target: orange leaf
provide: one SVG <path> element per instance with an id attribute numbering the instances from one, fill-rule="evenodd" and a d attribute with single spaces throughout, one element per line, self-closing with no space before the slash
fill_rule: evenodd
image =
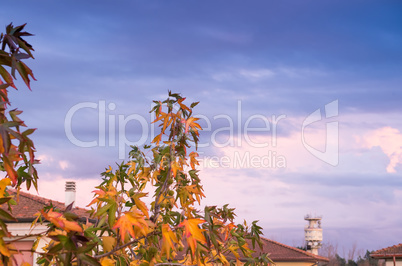
<path id="1" fill-rule="evenodd" d="M 137 208 L 133 207 L 129 212 L 125 212 L 123 216 L 121 216 L 115 224 L 112 229 L 119 229 L 120 231 L 120 235 L 123 242 L 125 238 L 128 232 L 130 236 L 134 238 L 136 237 L 136 232 L 140 232 L 143 234 L 141 235 L 146 235 L 148 230 L 148 225 L 143 216 L 142 213 L 139 212 Z"/>
<path id="2" fill-rule="evenodd" d="M 163 251 L 166 255 L 168 260 L 170 256 L 170 250 L 173 249 L 174 251 L 174 245 L 172 242 L 178 243 L 178 241 L 175 234 L 171 230 L 168 224 L 163 224 L 162 227 L 162 253 Z"/>
<path id="3" fill-rule="evenodd" d="M 78 224 L 77 222 L 69 221 L 60 213 L 52 211 L 54 209 L 50 209 L 47 213 L 42 210 L 41 211 L 42 214 L 45 219 L 52 223 L 57 227 L 63 229 L 68 232 L 70 231 L 83 232 L 82 228 Z"/>
<path id="4" fill-rule="evenodd" d="M 201 126 L 197 123 L 194 122 L 200 119 L 199 118 L 191 117 L 188 119 L 187 120 L 185 124 L 185 132 L 187 135 L 189 128 L 193 129 L 198 135 L 198 129 L 201 129 Z"/>
<path id="5" fill-rule="evenodd" d="M 193 254 L 195 253 L 195 249 L 196 241 L 198 241 L 202 243 L 206 243 L 205 236 L 201 233 L 205 230 L 199 228 L 198 225 L 205 222 L 205 220 L 199 219 L 187 219 L 189 220 L 185 220 L 177 226 L 181 227 L 185 227 L 184 235 L 187 239 L 187 242 L 191 249 Z"/>
<path id="6" fill-rule="evenodd" d="M 65 231 L 70 231 L 83 232 L 82 228 L 81 227 L 77 222 L 70 221 L 66 220 L 64 220 L 64 227 L 63 229 L 67 230 Z"/>
<path id="7" fill-rule="evenodd" d="M 144 197 L 148 195 L 148 193 L 136 193 L 133 197 L 132 195 L 133 201 L 134 199 L 135 204 L 139 210 L 141 210 L 144 215 L 148 218 L 149 218 L 148 209 L 144 202 L 139 199 L 142 197 Z"/>
<path id="8" fill-rule="evenodd" d="M 156 136 L 155 137 L 152 141 L 152 143 L 156 143 L 156 145 L 159 145 L 159 141 L 160 142 L 162 137 L 162 133 Z"/>
<path id="9" fill-rule="evenodd" d="M 185 110 L 190 111 L 190 109 L 185 105 L 181 103 L 187 98 L 181 98 L 183 99 L 179 99 L 178 102 L 181 108 Z"/>
<path id="10" fill-rule="evenodd" d="M 195 158 L 199 156 L 200 155 L 196 152 L 192 152 L 189 154 L 190 160 L 190 165 L 193 170 L 195 170 L 195 165 L 199 165 L 199 163 L 197 159 Z"/>

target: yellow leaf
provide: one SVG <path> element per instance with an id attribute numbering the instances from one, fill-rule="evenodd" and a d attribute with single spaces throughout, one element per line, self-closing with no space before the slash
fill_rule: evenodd
<path id="1" fill-rule="evenodd" d="M 133 197 L 132 195 L 133 201 L 134 199 L 135 204 L 139 210 L 141 210 L 145 216 L 149 219 L 148 209 L 144 202 L 139 199 L 142 197 L 148 196 L 147 195 L 148 193 L 136 193 Z"/>
<path id="2" fill-rule="evenodd" d="M 111 172 L 112 171 L 112 167 L 110 165 L 109 168 L 106 172 L 107 173 Z"/>
<path id="3" fill-rule="evenodd" d="M 5 256 L 10 257 L 11 255 L 10 251 L 5 244 L 3 238 L 0 238 L 0 253 L 4 255 Z"/>
<path id="4" fill-rule="evenodd" d="M 101 259 L 100 262 L 102 266 L 112 266 L 116 265 L 116 261 L 106 257 L 105 257 Z"/>
<path id="5" fill-rule="evenodd" d="M 11 185 L 11 180 L 8 178 L 4 178 L 0 180 L 0 197 L 4 197 L 4 193 L 7 186 Z M 1 136 L 0 138 L 1 140 Z"/>
<path id="6" fill-rule="evenodd" d="M 126 164 L 131 167 L 128 169 L 128 176 L 131 172 L 135 171 L 136 167 L 136 163 L 132 161 Z"/>
<path id="7" fill-rule="evenodd" d="M 0 152 L 1 154 L 4 153 L 5 149 L 4 150 L 3 139 L 0 135 Z"/>
<path id="8" fill-rule="evenodd" d="M 232 252 L 236 259 L 239 259 L 240 257 L 238 252 L 237 251 L 238 247 L 234 245 L 231 245 L 228 249 Z"/>
<path id="9" fill-rule="evenodd" d="M 159 141 L 160 142 L 162 137 L 162 133 L 156 136 L 155 137 L 152 141 L 152 143 L 156 143 L 156 145 L 159 145 Z"/>
<path id="10" fill-rule="evenodd" d="M 173 242 L 178 243 L 178 241 L 175 234 L 171 230 L 168 224 L 163 224 L 162 227 L 162 252 L 166 254 L 167 259 L 169 259 L 170 255 L 170 251 L 171 249 L 175 250 Z"/>
<path id="11" fill-rule="evenodd" d="M 114 237 L 110 236 L 103 236 L 102 239 L 103 245 L 103 249 L 106 253 L 107 252 L 111 251 L 114 247 L 116 243 L 116 239 Z"/>
<path id="12" fill-rule="evenodd" d="M 176 177 L 177 173 L 178 170 L 182 170 L 182 166 L 181 168 L 180 166 L 176 161 L 172 161 L 171 166 L 171 170 L 174 177 Z"/>

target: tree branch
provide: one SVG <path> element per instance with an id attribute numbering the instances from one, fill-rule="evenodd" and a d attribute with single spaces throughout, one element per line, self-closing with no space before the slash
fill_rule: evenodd
<path id="1" fill-rule="evenodd" d="M 138 238 L 120 246 L 115 247 L 115 248 L 108 252 L 103 254 L 97 255 L 94 256 L 95 259 L 97 259 L 108 256 L 113 254 L 117 251 L 127 247 L 133 244 L 137 243 L 141 240 L 150 236 L 152 236 L 156 235 L 161 234 L 161 232 L 157 232 L 155 231 L 145 236 Z"/>

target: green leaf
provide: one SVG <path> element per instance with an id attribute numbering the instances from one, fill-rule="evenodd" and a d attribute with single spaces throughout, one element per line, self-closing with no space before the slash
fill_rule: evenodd
<path id="1" fill-rule="evenodd" d="M 199 102 L 194 102 L 189 106 L 192 108 L 193 108 L 199 104 Z"/>
<path id="2" fill-rule="evenodd" d="M 117 205 L 114 201 L 111 206 L 108 214 L 108 220 L 109 226 L 113 226 L 116 220 L 116 213 L 117 209 Z"/>
<path id="3" fill-rule="evenodd" d="M 5 203 L 9 201 L 11 198 L 12 197 L 3 197 L 5 198 L 0 198 L 0 205 Z"/>
<path id="4" fill-rule="evenodd" d="M 100 216 L 106 213 L 112 205 L 110 202 L 109 204 L 107 204 L 99 209 L 95 214 L 95 216 Z"/>
<path id="5" fill-rule="evenodd" d="M 77 214 L 70 212 L 64 212 L 64 217 L 68 220 L 75 220 L 79 219 L 79 216 Z"/>
<path id="6" fill-rule="evenodd" d="M 76 248 L 73 242 L 70 238 L 70 237 L 62 235 L 58 235 L 58 237 L 64 248 L 68 250 L 75 250 Z"/>
<path id="7" fill-rule="evenodd" d="M 87 263 L 87 264 L 95 266 L 101 266 L 101 265 L 96 259 L 85 254 L 82 253 L 77 255 L 80 260 Z"/>
<path id="8" fill-rule="evenodd" d="M 16 221 L 18 220 L 14 218 L 11 214 L 6 211 L 2 209 L 0 209 L 0 219 L 11 221 Z"/>

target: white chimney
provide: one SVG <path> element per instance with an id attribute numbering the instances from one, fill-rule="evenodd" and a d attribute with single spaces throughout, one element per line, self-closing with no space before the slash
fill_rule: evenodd
<path id="1" fill-rule="evenodd" d="M 65 188 L 65 205 L 66 207 L 72 203 L 73 203 L 73 207 L 75 207 L 76 195 L 76 183 L 73 181 L 66 181 Z"/>

